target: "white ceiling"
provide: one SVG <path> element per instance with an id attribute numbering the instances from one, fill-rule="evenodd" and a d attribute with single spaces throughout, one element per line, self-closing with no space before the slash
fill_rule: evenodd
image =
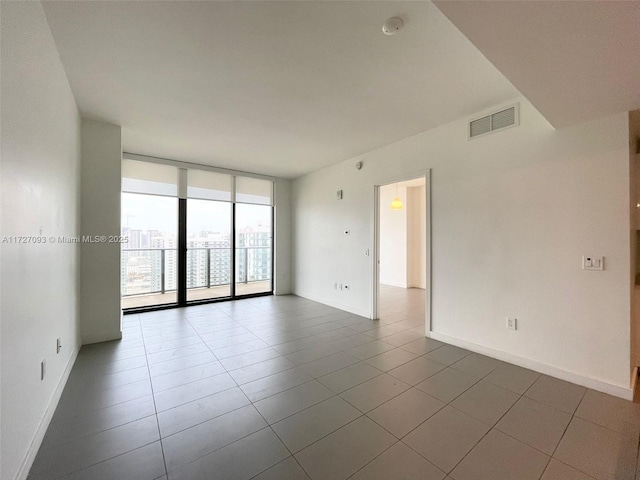
<path id="1" fill-rule="evenodd" d="M 44 1 L 43 6 L 82 116 L 122 125 L 124 151 L 290 178 L 355 156 L 509 100 L 520 94 L 431 2 L 310 2 L 171 2 L 105 1 L 87 2 Z M 383 36 L 380 25 L 389 17 L 399 15 L 407 22 L 396 36 Z"/>
<path id="2" fill-rule="evenodd" d="M 436 4 L 448 17 L 553 125 L 559 128 L 616 113 L 640 108 L 640 1 L 454 1 L 437 1 Z"/>

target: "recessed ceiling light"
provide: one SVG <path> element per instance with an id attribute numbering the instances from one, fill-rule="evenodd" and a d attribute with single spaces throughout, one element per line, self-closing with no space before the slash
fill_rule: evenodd
<path id="1" fill-rule="evenodd" d="M 382 26 L 382 30 L 385 35 L 393 35 L 399 31 L 403 27 L 404 23 L 401 17 L 392 17 L 387 20 Z"/>

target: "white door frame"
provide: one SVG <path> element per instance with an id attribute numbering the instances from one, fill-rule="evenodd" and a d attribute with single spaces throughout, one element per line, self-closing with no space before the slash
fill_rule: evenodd
<path id="1" fill-rule="evenodd" d="M 431 170 L 429 169 L 384 180 L 379 182 L 374 185 L 373 197 L 373 235 L 372 270 L 373 274 L 371 279 L 372 303 L 371 307 L 372 319 L 379 319 L 380 245 L 380 187 L 386 185 L 397 183 L 422 177 L 425 179 L 425 210 L 427 217 L 425 224 L 426 251 L 425 259 L 425 335 L 429 338 L 431 333 L 432 299 L 432 278 L 431 267 L 432 259 L 431 236 L 431 225 L 432 221 L 431 208 Z"/>

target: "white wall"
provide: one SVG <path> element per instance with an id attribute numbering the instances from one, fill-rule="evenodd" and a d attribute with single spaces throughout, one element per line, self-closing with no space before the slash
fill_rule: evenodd
<path id="1" fill-rule="evenodd" d="M 81 223 L 83 236 L 119 236 L 121 229 L 121 165 L 122 159 L 121 136 L 121 127 L 93 120 L 82 120 L 82 194 Z M 83 242 L 81 247 L 81 331 L 83 344 L 112 340 L 121 338 L 120 244 L 107 242 L 97 243 Z"/>
<path id="2" fill-rule="evenodd" d="M 80 345 L 78 322 L 79 272 L 79 245 L 56 243 L 58 236 L 75 236 L 79 234 L 80 168 L 80 117 L 40 2 L 0 2 L 2 71 L 1 124 L 2 137 L 1 156 L 1 174 L 2 236 L 42 236 L 48 242 L 37 244 L 1 244 L 1 427 L 1 448 L 0 479 L 25 479 L 50 420 Z M 46 358 L 46 376 L 40 381 L 40 362 Z M 61 338 L 63 349 L 56 355 L 56 338 Z"/>
<path id="3" fill-rule="evenodd" d="M 426 288 L 426 186 L 407 187 L 407 201 L 406 205 L 407 215 L 407 285 L 410 288 Z"/>
<path id="4" fill-rule="evenodd" d="M 363 249 L 373 247 L 373 187 L 425 169 L 432 169 L 432 335 L 619 395 L 629 395 L 629 329 L 630 299 L 628 118 L 626 113 L 555 131 L 525 99 L 521 99 L 521 126 L 469 141 L 466 135 L 466 118 L 296 179 L 293 184 L 294 268 L 294 293 L 370 317 L 372 301 L 372 259 L 363 255 Z M 581 271 L 581 255 L 602 255 L 606 257 L 605 272 Z M 353 289 L 339 293 L 330 288 L 337 274 L 349 279 Z M 505 316 L 517 316 L 520 329 L 516 332 L 505 329 Z M 339 203 L 333 198 L 336 189 L 344 189 L 346 199 Z M 340 231 L 348 225 L 353 233 L 345 240 Z M 354 163 L 363 160 L 363 170 L 355 170 Z"/>
<path id="5" fill-rule="evenodd" d="M 274 263 L 275 267 L 274 278 L 274 295 L 283 295 L 291 293 L 291 277 L 292 263 L 291 240 L 291 180 L 277 179 L 275 182 L 275 206 L 274 211 L 275 223 L 274 227 L 275 231 L 275 240 Z"/>
<path id="6" fill-rule="evenodd" d="M 407 287 L 407 263 L 408 259 L 407 248 L 408 244 L 407 231 L 407 187 L 397 187 L 393 184 L 381 186 L 379 190 L 380 207 L 379 211 L 380 223 L 380 283 L 405 288 Z M 403 204 L 404 208 L 400 210 L 393 210 L 389 207 L 397 194 Z"/>

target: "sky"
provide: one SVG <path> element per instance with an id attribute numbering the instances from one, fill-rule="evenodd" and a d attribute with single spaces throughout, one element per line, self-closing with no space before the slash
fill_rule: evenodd
<path id="1" fill-rule="evenodd" d="M 166 197 L 140 194 L 122 193 L 121 223 L 123 227 L 144 230 L 156 230 L 177 234 L 178 201 L 177 197 Z M 188 234 L 204 231 L 212 231 L 224 233 L 229 233 L 231 229 L 230 221 L 231 203 L 204 200 L 188 199 L 187 224 Z M 260 205 L 236 204 L 236 211 L 238 228 L 258 226 L 271 223 L 271 207 Z"/>

